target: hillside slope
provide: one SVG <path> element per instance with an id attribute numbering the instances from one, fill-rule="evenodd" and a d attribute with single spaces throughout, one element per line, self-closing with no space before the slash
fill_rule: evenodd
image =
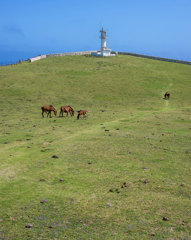
<path id="1" fill-rule="evenodd" d="M 191 105 L 190 101 L 191 83 L 191 66 L 153 60 L 119 55 L 112 58 L 96 58 L 81 56 L 69 56 L 45 59 L 37 62 L 4 67 L 0 67 L 0 99 L 1 105 L 0 136 L 0 239 L 129 239 L 189 239 L 191 232 L 190 206 L 191 202 L 191 178 L 190 174 L 191 160 Z M 60 106 L 71 105 L 75 110 L 84 109 L 90 110 L 86 119 L 77 120 L 76 117 L 60 118 L 54 116 L 50 119 L 41 117 L 41 105 L 54 105 L 59 113 Z M 172 97 L 168 100 L 164 100 L 163 96 L 166 91 L 170 92 Z M 26 224 L 32 224 L 31 229 L 25 228 Z M 55 154 L 59 158 L 52 158 Z"/>

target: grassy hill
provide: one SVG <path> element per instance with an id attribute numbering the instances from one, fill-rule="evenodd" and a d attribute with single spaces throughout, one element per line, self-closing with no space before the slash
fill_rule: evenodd
<path id="1" fill-rule="evenodd" d="M 165 62 L 128 56 L 118 56 L 110 58 L 96 58 L 81 56 L 64 56 L 66 57 L 49 58 L 36 62 L 4 67 L 0 67 L 0 166 L 0 239 L 44 239 L 97 239 L 131 239 L 135 240 L 160 239 L 190 239 L 191 233 L 191 177 L 190 173 L 191 161 L 191 104 L 190 100 L 191 84 L 191 67 L 186 65 Z M 76 117 L 60 118 L 54 116 L 50 119 L 41 117 L 41 105 L 54 105 L 58 111 L 61 106 L 70 104 L 75 110 L 86 109 L 91 111 L 86 119 L 77 120 Z M 166 91 L 170 92 L 172 97 L 168 100 L 164 100 L 163 96 Z M 59 158 L 51 158 L 54 154 Z"/>

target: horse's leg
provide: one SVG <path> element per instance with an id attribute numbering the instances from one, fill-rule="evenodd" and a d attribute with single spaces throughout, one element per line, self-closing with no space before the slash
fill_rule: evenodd
<path id="1" fill-rule="evenodd" d="M 51 115 L 51 110 L 49 111 L 50 115 L 50 118 L 52 118 Z"/>
<path id="2" fill-rule="evenodd" d="M 44 111 L 42 109 L 42 116 L 44 119 Z"/>

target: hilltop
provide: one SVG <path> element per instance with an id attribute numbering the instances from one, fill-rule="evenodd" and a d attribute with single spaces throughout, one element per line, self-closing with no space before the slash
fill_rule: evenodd
<path id="1" fill-rule="evenodd" d="M 149 59 L 118 55 L 112 58 L 96 58 L 84 56 L 69 56 L 48 58 L 32 63 L 25 62 L 18 65 L 0 67 L 0 99 L 1 103 L 0 136 L 0 161 L 1 165 L 0 174 L 0 239 L 141 239 L 189 239 L 191 223 L 190 217 L 191 191 L 190 177 L 191 157 L 190 143 L 191 139 L 191 111 L 190 98 L 191 86 L 190 82 L 191 66 L 175 63 L 163 62 Z M 59 107 L 70 104 L 75 110 L 84 109 L 90 110 L 86 119 L 78 120 L 74 117 L 63 118 L 55 117 L 41 119 L 41 105 L 54 105 L 59 115 Z M 164 100 L 163 96 L 166 91 L 171 92 L 170 100 Z"/>

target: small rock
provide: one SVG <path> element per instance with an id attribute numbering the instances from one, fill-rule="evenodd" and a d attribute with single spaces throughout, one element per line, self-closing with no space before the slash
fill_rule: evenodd
<path id="1" fill-rule="evenodd" d="M 25 225 L 25 228 L 32 228 L 33 226 L 33 224 L 29 224 Z"/>
<path id="2" fill-rule="evenodd" d="M 150 236 L 155 236 L 155 234 L 156 233 L 152 232 L 151 231 Z"/>
<path id="3" fill-rule="evenodd" d="M 149 183 L 150 181 L 150 179 L 146 179 L 142 182 L 145 184 Z"/>
<path id="4" fill-rule="evenodd" d="M 163 217 L 163 221 L 168 221 L 168 218 L 167 217 Z"/>
<path id="5" fill-rule="evenodd" d="M 42 201 L 39 202 L 43 204 L 49 201 L 45 199 L 44 198 Z"/>
<path id="6" fill-rule="evenodd" d="M 93 163 L 89 162 L 88 162 L 89 165 Z"/>
<path id="7" fill-rule="evenodd" d="M 47 227 L 49 228 L 54 228 L 51 226 L 51 225 Z"/>
<path id="8" fill-rule="evenodd" d="M 179 185 L 182 187 L 185 185 L 183 183 Z"/>
<path id="9" fill-rule="evenodd" d="M 145 167 L 142 167 L 143 170 L 147 170 L 149 168 Z"/>
<path id="10" fill-rule="evenodd" d="M 109 207 L 113 206 L 109 203 L 107 203 L 107 206 Z"/>
<path id="11" fill-rule="evenodd" d="M 47 180 L 44 179 L 40 179 L 39 181 L 43 182 Z"/>
<path id="12" fill-rule="evenodd" d="M 65 179 L 60 179 L 59 182 L 63 182 L 64 180 Z"/>
<path id="13" fill-rule="evenodd" d="M 105 129 L 105 131 L 109 131 L 111 130 Z"/>
<path id="14" fill-rule="evenodd" d="M 110 189 L 109 192 L 113 192 L 113 189 Z"/>
<path id="15" fill-rule="evenodd" d="M 0 222 L 3 222 L 3 219 L 0 219 Z"/>
<path id="16" fill-rule="evenodd" d="M 53 154 L 52 158 L 58 158 L 58 156 L 54 155 Z"/>

